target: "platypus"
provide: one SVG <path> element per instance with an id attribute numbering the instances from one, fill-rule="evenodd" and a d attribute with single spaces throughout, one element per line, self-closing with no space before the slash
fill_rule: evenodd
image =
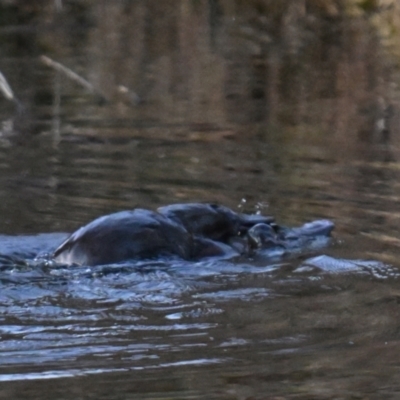
<path id="1" fill-rule="evenodd" d="M 118 212 L 98 218 L 74 232 L 54 251 L 53 259 L 58 262 L 70 265 L 75 264 L 89 266 L 116 263 L 132 259 L 141 259 L 172 255 L 187 260 L 195 260 L 203 257 L 224 255 L 228 252 L 243 251 L 248 248 L 261 247 L 267 243 L 284 243 L 289 236 L 314 235 L 329 236 L 334 224 L 329 221 L 315 222 L 307 228 L 287 229 L 281 229 L 274 221 L 273 217 L 254 214 L 241 214 L 221 205 L 196 203 L 189 203 L 161 207 L 154 211 L 139 209 Z M 240 250 L 233 244 L 238 237 L 244 244 Z"/>

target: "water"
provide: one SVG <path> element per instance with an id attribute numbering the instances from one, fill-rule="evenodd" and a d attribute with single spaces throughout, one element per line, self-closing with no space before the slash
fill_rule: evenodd
<path id="1" fill-rule="evenodd" d="M 339 18 L 333 8 L 304 10 L 298 1 L 286 10 L 263 3 L 195 2 L 82 2 L 43 2 L 40 7 L 27 2 L 0 2 L 0 68 L 23 108 L 1 98 L 0 105 L 0 398 L 193 399 L 269 399 L 398 398 L 399 304 L 398 220 L 400 155 L 397 72 L 387 47 L 383 47 L 381 27 L 365 17 Z M 336 223 L 333 244 L 284 257 L 258 257 L 236 260 L 207 260 L 192 263 L 179 260 L 158 260 L 133 264 L 69 268 L 33 261 L 35 254 L 53 249 L 72 231 L 99 215 L 139 206 L 153 209 L 162 205 L 190 201 L 215 201 L 237 210 L 274 215 L 279 223 L 296 226 L 313 219 L 328 218 Z M 43 54 L 86 77 L 95 86 L 95 95 L 40 61 Z"/>

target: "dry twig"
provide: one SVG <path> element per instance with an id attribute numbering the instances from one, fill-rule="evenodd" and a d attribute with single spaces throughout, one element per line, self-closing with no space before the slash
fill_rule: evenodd
<path id="1" fill-rule="evenodd" d="M 50 67 L 62 73 L 70 79 L 82 86 L 90 92 L 100 97 L 102 101 L 107 101 L 107 98 L 88 81 L 67 67 L 58 62 L 57 62 L 46 56 L 42 55 L 40 59 L 45 65 Z"/>
<path id="2" fill-rule="evenodd" d="M 14 94 L 4 75 L 0 72 L 0 90 L 6 99 L 12 101 L 16 101 Z"/>

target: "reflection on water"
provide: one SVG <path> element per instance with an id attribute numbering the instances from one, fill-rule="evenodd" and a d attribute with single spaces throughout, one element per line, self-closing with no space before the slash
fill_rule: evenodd
<path id="1" fill-rule="evenodd" d="M 50 1 L 32 2 L 13 0 L 0 2 L 0 68 L 23 108 L 1 97 L 0 106 L 0 398 L 84 398 L 89 393 L 95 398 L 215 398 L 222 399 L 315 398 L 396 398 L 398 391 L 399 262 L 399 112 L 397 72 L 389 53 L 397 43 L 386 27 L 396 28 L 396 18 L 386 19 L 400 11 L 398 2 L 359 2 L 343 7 L 336 1 L 241 2 L 235 1 Z M 99 215 L 137 206 L 151 208 L 183 201 L 216 201 L 231 207 L 275 215 L 278 221 L 293 226 L 318 217 L 336 221 L 335 242 L 328 248 L 306 251 L 287 258 L 256 257 L 244 260 L 225 260 L 191 263 L 175 260 L 71 269 L 32 260 L 36 254 L 54 249 L 68 233 Z M 94 86 L 92 94 L 62 72 L 42 63 L 42 54 L 79 74 Z"/>
<path id="2" fill-rule="evenodd" d="M 396 332 L 390 327 L 395 320 L 392 314 L 397 307 L 398 270 L 377 261 L 347 260 L 323 256 L 310 257 L 307 252 L 290 259 L 286 258 L 279 262 L 258 258 L 256 266 L 253 261 L 214 260 L 195 262 L 163 260 L 94 267 L 67 267 L 26 259 L 24 263 L 3 261 L 0 274 L 0 355 L 0 381 L 10 382 L 87 377 L 108 374 L 124 381 L 124 390 L 149 391 L 154 373 L 166 384 L 166 370 L 177 378 L 160 391 L 181 391 L 184 399 L 188 390 L 201 391 L 187 382 L 188 369 L 210 382 L 211 395 L 222 385 L 225 394 L 242 390 L 256 392 L 262 389 L 264 380 L 273 383 L 271 390 L 279 394 L 279 382 L 289 379 L 294 386 L 306 391 L 309 385 L 325 385 L 325 379 L 310 379 L 321 368 L 332 368 L 331 363 L 346 376 L 350 368 L 343 364 L 343 357 L 356 347 L 369 348 L 371 342 L 395 341 Z M 36 236 L 2 237 L 2 252 L 23 259 L 23 254 L 32 254 L 32 248 L 46 249 L 55 247 L 64 234 L 50 234 Z M 101 396 L 105 389 L 103 377 L 94 392 Z M 68 388 L 68 380 L 57 385 L 56 394 Z M 135 386 L 144 376 L 150 387 Z M 314 360 L 322 357 L 322 367 L 313 366 Z M 360 355 L 356 350 L 352 361 L 358 364 Z M 325 249 L 336 256 L 342 249 Z M 211 367 L 217 376 L 209 377 Z M 19 393 L 12 386 L 8 386 L 12 393 Z"/>

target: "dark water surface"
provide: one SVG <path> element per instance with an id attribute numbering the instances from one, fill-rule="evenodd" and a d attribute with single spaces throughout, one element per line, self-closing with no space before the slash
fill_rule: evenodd
<path id="1" fill-rule="evenodd" d="M 269 2 L 179 1 L 81 2 L 0 2 L 0 66 L 22 107 L 0 98 L 0 398 L 41 399 L 397 399 L 400 395 L 400 271 L 399 255 L 400 141 L 396 69 L 369 18 L 337 15 L 332 9 L 302 9 L 300 0 L 286 9 L 268 9 Z M 68 233 L 99 215 L 138 206 L 148 208 L 188 201 L 215 201 L 236 209 L 274 215 L 279 223 L 295 225 L 317 218 L 331 218 L 337 226 L 331 246 L 305 251 L 287 258 L 260 256 L 252 259 L 188 262 L 167 260 L 96 267 L 69 268 L 33 261 L 36 254 L 54 249 Z M 95 86 L 95 95 L 40 60 L 43 54 L 84 76 Z"/>

